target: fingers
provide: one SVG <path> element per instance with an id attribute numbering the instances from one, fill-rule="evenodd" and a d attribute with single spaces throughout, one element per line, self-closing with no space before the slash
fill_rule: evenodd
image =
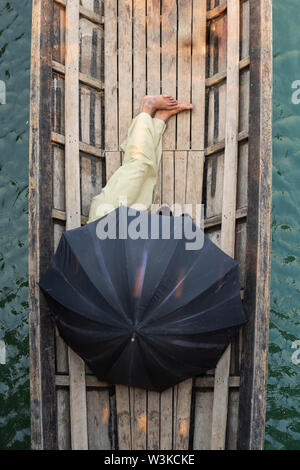
<path id="1" fill-rule="evenodd" d="M 164 99 L 172 103 L 175 103 L 176 101 L 176 100 L 173 96 L 169 95 L 162 95 Z"/>

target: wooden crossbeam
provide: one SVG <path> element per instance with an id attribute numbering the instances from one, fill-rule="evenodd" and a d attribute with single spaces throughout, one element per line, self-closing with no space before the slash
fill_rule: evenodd
<path id="1" fill-rule="evenodd" d="M 207 13 L 206 17 L 208 21 L 213 20 L 220 16 L 221 15 L 226 11 L 227 7 L 227 0 L 225 0 L 219 5 L 207 11 Z"/>
<path id="2" fill-rule="evenodd" d="M 88 19 L 96 24 L 104 24 L 104 17 L 88 9 L 81 5 L 80 4 L 79 11 L 80 16 Z M 54 0 L 57 4 L 62 6 L 62 7 L 66 8 L 68 0 Z"/>
<path id="3" fill-rule="evenodd" d="M 99 388 L 103 389 L 110 388 L 114 388 L 111 384 L 99 380 L 96 376 L 92 375 L 86 375 L 86 388 Z M 208 388 L 213 389 L 214 385 L 214 376 L 204 376 L 202 377 L 198 377 L 195 379 L 194 388 L 199 389 L 204 389 Z M 70 387 L 70 379 L 69 375 L 65 374 L 57 374 L 55 378 L 55 382 L 57 387 Z M 240 385 L 240 376 L 229 376 L 229 388 L 238 388 Z M 165 401 L 166 396 L 172 392 L 172 388 L 161 394 L 161 400 Z M 165 406 L 163 403 L 162 407 L 162 412 L 165 416 L 166 420 L 168 415 L 164 413 Z M 160 450 L 164 450 L 161 446 Z M 125 388 L 128 389 L 128 387 Z"/>
<path id="4" fill-rule="evenodd" d="M 108 152 L 104 150 L 94 146 L 85 143 L 80 141 L 79 146 L 80 151 L 101 158 L 106 158 L 108 154 L 112 154 L 114 152 Z M 210 146 L 206 147 L 204 153 L 205 157 L 209 157 L 225 149 L 225 139 L 224 139 Z M 52 131 L 51 136 L 51 141 L 61 145 L 65 145 L 65 136 Z M 238 135 L 238 143 L 248 139 L 248 131 L 241 131 Z M 119 157 L 121 152 L 116 152 L 119 153 Z"/>
<path id="5" fill-rule="evenodd" d="M 220 226 L 222 223 L 222 215 L 217 215 L 212 217 L 206 218 L 204 221 L 204 229 L 211 229 Z M 52 218 L 57 220 L 66 221 L 66 212 L 58 209 L 52 209 Z M 112 165 L 111 174 L 116 170 L 117 165 L 121 166 L 120 165 L 119 155 L 113 154 L 113 159 L 110 159 L 110 165 Z M 247 208 L 245 207 L 236 210 L 236 221 L 243 219 L 247 217 Z M 168 161 L 168 153 L 166 150 L 164 153 L 164 168 L 167 170 L 169 163 L 173 163 L 173 159 Z M 166 201 L 168 200 L 168 188 L 165 184 L 164 189 L 164 195 L 163 200 Z M 81 225 L 87 224 L 88 217 L 84 216 L 81 216 Z M 193 186 L 191 181 L 189 185 L 190 191 L 192 191 Z M 192 166 L 191 171 L 192 171 Z"/>
<path id="6" fill-rule="evenodd" d="M 79 82 L 99 91 L 103 91 L 104 89 L 104 85 L 101 81 L 89 76 L 88 75 L 81 72 L 79 72 Z M 53 71 L 57 72 L 64 76 L 65 74 L 65 66 L 62 64 L 58 62 L 53 60 L 52 63 L 52 67 Z"/>

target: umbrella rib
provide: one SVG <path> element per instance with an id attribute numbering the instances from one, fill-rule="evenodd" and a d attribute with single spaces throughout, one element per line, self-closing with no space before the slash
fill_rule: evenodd
<path id="1" fill-rule="evenodd" d="M 200 372 L 199 371 L 200 365 L 199 366 L 191 365 L 191 363 L 182 360 L 177 357 L 175 358 L 169 353 L 164 350 L 162 351 L 164 352 L 160 352 L 160 354 L 164 354 L 166 357 L 174 362 L 179 363 L 183 366 L 187 366 L 189 369 L 193 369 L 195 371 L 195 375 Z M 153 344 L 152 345 L 153 349 L 155 352 L 158 345 L 159 346 L 158 342 L 156 341 L 148 335 L 147 338 L 148 342 Z M 226 345 L 224 343 L 223 349 L 225 349 Z M 155 361 L 155 357 L 152 352 L 152 358 L 153 356 Z M 188 373 L 188 376 L 190 376 L 190 373 Z M 149 348 L 148 351 L 150 352 Z M 156 362 L 158 362 L 157 359 Z"/>
<path id="2" fill-rule="evenodd" d="M 150 320 L 152 324 L 153 323 L 159 319 L 159 320 L 163 319 L 167 316 L 176 313 L 181 307 L 182 309 L 182 305 L 181 305 L 174 311 L 168 312 L 164 315 L 162 314 L 158 314 L 161 316 L 154 316 L 147 318 L 142 322 L 142 326 L 148 325 Z M 196 294 L 193 298 L 189 300 L 188 304 L 194 301 L 200 296 L 204 294 L 219 282 L 219 280 L 217 280 L 217 281 L 209 286 L 204 290 L 201 292 Z M 168 296 L 155 308 L 157 309 L 161 307 L 166 299 L 166 301 L 175 290 L 176 290 L 177 286 L 168 294 Z M 235 266 L 232 266 L 224 275 L 223 277 L 230 274 L 235 268 Z M 194 262 L 192 267 L 191 265 L 191 270 L 194 265 Z M 187 273 L 187 275 L 190 271 L 190 269 Z"/>
<path id="3" fill-rule="evenodd" d="M 120 358 L 121 355 L 125 349 L 128 345 L 129 341 L 125 343 L 121 350 L 119 355 L 113 363 L 110 368 L 109 371 L 111 371 L 111 370 L 115 365 Z M 89 362 L 96 361 L 98 360 L 99 356 L 98 354 L 97 356 L 95 356 L 91 359 L 89 359 Z M 105 374 L 108 375 L 108 374 L 109 373 Z"/>
<path id="4" fill-rule="evenodd" d="M 106 273 L 109 280 L 110 285 L 117 300 L 118 301 L 118 296 L 115 290 L 110 276 L 106 265 L 102 256 L 103 264 L 105 269 L 105 273 Z M 102 293 L 98 288 L 90 277 L 88 273 L 81 264 L 80 265 L 82 269 L 85 273 L 91 283 L 93 284 L 96 289 L 103 297 L 106 300 L 104 295 Z M 130 324 L 130 320 L 126 314 L 124 310 L 122 305 L 118 302 L 118 304 L 120 308 L 121 313 L 123 314 L 123 318 L 127 321 L 128 324 Z M 69 249 L 70 249 L 77 260 L 79 263 L 79 261 L 74 251 L 69 243 L 68 242 Z M 119 313 L 112 305 L 110 305 L 113 310 L 119 315 L 120 311 Z M 100 245 L 98 245 L 101 252 L 102 252 Z M 99 261 L 97 257 L 96 256 L 97 261 Z M 102 268 L 101 264 L 100 265 Z"/>
<path id="5" fill-rule="evenodd" d="M 223 304 L 225 305 L 230 301 L 236 297 L 236 295 L 232 295 L 232 296 L 226 299 L 226 301 L 220 302 L 209 308 L 207 308 L 200 312 L 193 314 L 194 317 L 201 316 L 206 313 L 210 311 Z M 206 333 L 211 331 L 213 330 L 206 330 L 206 331 L 187 333 L 181 332 L 180 335 L 183 336 L 189 335 L 187 336 L 196 335 L 202 333 Z M 221 328 L 214 328 L 213 332 L 214 331 L 218 331 L 235 326 L 237 326 L 236 322 L 232 325 L 226 325 L 224 328 L 224 324 Z M 174 324 L 182 322 L 186 320 L 189 320 L 190 317 L 185 317 L 184 319 L 180 319 L 176 320 L 173 322 Z M 155 334 L 160 335 L 169 334 L 169 332 L 165 333 L 161 332 L 155 332 Z M 246 322 L 246 318 L 244 321 L 239 321 L 241 322 L 237 325 L 241 325 Z M 175 312 L 168 313 L 174 315 L 178 310 L 173 311 Z M 161 328 L 162 324 L 161 325 L 160 323 L 159 328 Z"/>
<path id="6" fill-rule="evenodd" d="M 178 245 L 179 240 L 177 240 L 176 244 L 172 253 L 172 255 L 170 255 L 170 258 L 168 263 L 163 271 L 161 276 L 158 282 L 152 295 L 147 304 L 144 308 L 144 312 L 148 310 L 147 309 L 152 300 L 156 293 L 163 280 L 165 274 L 171 262 Z M 140 325 L 143 325 L 145 320 L 142 320 L 142 322 L 140 322 Z"/>
<path id="7" fill-rule="evenodd" d="M 55 261 L 53 264 L 53 268 L 56 269 L 59 274 L 62 275 L 65 280 L 72 290 L 76 292 L 76 293 L 80 298 L 84 300 L 85 303 L 89 304 L 95 308 L 99 310 L 99 306 L 96 305 L 87 298 L 83 296 L 80 292 L 76 291 L 75 290 L 73 286 L 67 278 L 66 278 L 64 273 L 57 266 Z M 75 313 L 84 318 L 87 318 L 83 314 L 79 312 L 72 307 L 68 306 L 66 301 L 65 305 L 69 310 Z M 53 294 L 46 291 L 49 296 L 53 298 L 56 302 L 61 303 L 61 301 L 54 295 Z M 102 322 L 102 323 L 108 326 L 112 326 L 104 322 Z"/>
<path id="8" fill-rule="evenodd" d="M 89 334 L 90 332 L 90 330 L 85 328 L 74 326 L 73 324 L 69 324 L 62 319 L 59 319 L 59 323 L 66 327 L 67 328 L 72 330 L 73 329 L 74 331 L 84 335 L 85 334 Z M 126 335 L 122 332 L 121 331 L 117 333 L 117 331 L 116 330 L 112 330 L 110 338 L 104 340 L 102 339 L 97 340 L 96 343 L 92 343 L 90 339 L 89 338 L 88 344 L 93 344 L 97 345 L 100 341 L 102 343 L 104 342 L 111 341 L 111 339 L 115 339 Z M 112 332 L 118 334 L 113 335 Z"/>
<path id="9" fill-rule="evenodd" d="M 145 343 L 146 343 L 147 348 L 147 352 L 151 355 L 152 359 L 160 368 L 165 369 L 167 368 L 168 370 L 168 374 L 175 378 L 179 380 L 181 380 L 181 378 L 178 379 L 178 377 L 174 372 L 170 372 L 169 367 L 165 362 L 164 358 L 162 363 L 161 361 L 157 355 L 155 353 L 155 348 L 153 351 L 152 344 L 150 348 L 149 347 L 149 343 L 147 347 L 147 339 L 149 339 L 148 337 L 144 338 L 146 339 L 141 338 L 139 339 Z M 152 379 L 151 382 L 153 383 Z"/>

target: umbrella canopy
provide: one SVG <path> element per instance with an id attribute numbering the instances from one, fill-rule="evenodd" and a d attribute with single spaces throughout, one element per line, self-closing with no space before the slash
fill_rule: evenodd
<path id="1" fill-rule="evenodd" d="M 122 206 L 116 210 L 102 218 L 83 227 L 64 232 L 52 262 L 39 284 L 47 298 L 53 318 L 63 339 L 88 365 L 98 378 L 116 384 L 122 384 L 161 391 L 187 378 L 199 375 L 215 367 L 222 354 L 246 319 L 242 306 L 240 294 L 238 263 L 217 247 L 192 221 L 190 217 L 172 217 L 140 212 Z M 198 243 L 192 246 L 191 233 L 186 227 L 192 228 Z"/>

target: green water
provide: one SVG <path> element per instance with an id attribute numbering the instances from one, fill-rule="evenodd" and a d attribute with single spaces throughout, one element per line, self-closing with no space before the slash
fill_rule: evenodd
<path id="1" fill-rule="evenodd" d="M 273 47 L 274 67 L 273 126 L 273 194 L 272 241 L 271 298 L 270 342 L 269 353 L 269 379 L 267 409 L 266 449 L 300 449 L 300 365 L 292 363 L 292 354 L 297 351 L 292 348 L 293 343 L 300 340 L 300 221 L 299 212 L 300 190 L 300 104 L 292 104 L 292 83 L 296 80 L 300 80 L 300 0 L 273 0 Z"/>
<path id="2" fill-rule="evenodd" d="M 28 338 L 27 316 L 28 312 L 27 289 L 27 212 L 29 81 L 31 0 L 13 0 L 9 2 L 0 0 L 0 80 L 6 84 L 6 104 L 0 105 L 0 339 L 6 342 L 7 364 L 0 364 L 0 449 L 28 449 L 30 444 L 29 415 Z M 266 449 L 300 449 L 300 365 L 292 363 L 293 343 L 300 340 L 300 223 L 298 205 L 300 198 L 300 104 L 292 104 L 292 83 L 300 78 L 300 0 L 274 0 L 274 143 L 272 261 L 269 377 L 267 408 Z"/>
<path id="3" fill-rule="evenodd" d="M 0 449 L 28 449 L 30 436 L 29 425 L 28 330 L 27 323 L 28 310 L 27 253 L 27 223 L 28 215 L 27 206 L 28 176 L 28 138 L 30 55 L 31 0 L 12 0 L 8 2 L 0 0 L 0 80 L 6 85 L 6 104 L 0 104 L 0 340 L 5 340 L 7 361 L 5 365 L 0 364 Z"/>

